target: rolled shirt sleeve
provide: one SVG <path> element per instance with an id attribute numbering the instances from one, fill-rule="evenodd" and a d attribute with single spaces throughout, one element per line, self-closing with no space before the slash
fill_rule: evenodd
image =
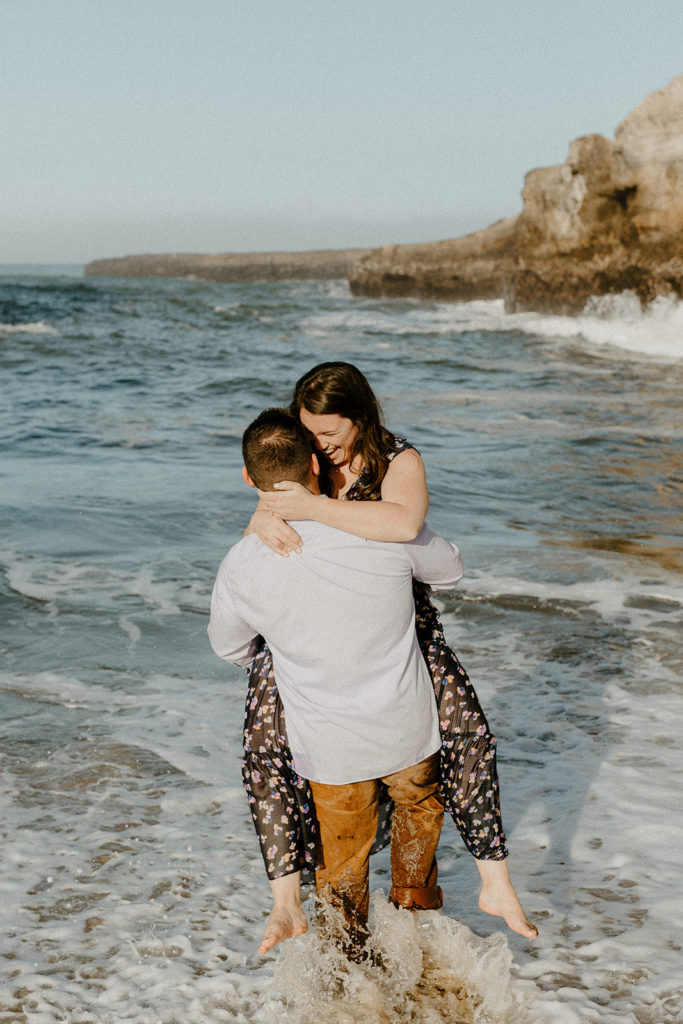
<path id="1" fill-rule="evenodd" d="M 416 539 L 408 545 L 413 569 L 413 576 L 436 591 L 453 589 L 464 575 L 464 566 L 461 554 L 457 546 L 436 534 L 425 525 Z"/>

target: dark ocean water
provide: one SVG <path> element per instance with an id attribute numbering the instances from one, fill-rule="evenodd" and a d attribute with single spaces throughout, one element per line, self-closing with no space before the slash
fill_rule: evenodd
<path id="1" fill-rule="evenodd" d="M 0 278 L 0 574 L 3 839 L 6 847 L 1 893 L 0 1022 L 265 1021 L 282 1020 L 287 999 L 295 1021 L 456 1021 L 455 996 L 427 1010 L 424 979 L 441 958 L 481 1005 L 466 1020 L 669 1023 L 682 1019 L 678 985 L 681 847 L 680 794 L 681 458 L 682 308 L 665 302 L 643 315 L 628 296 L 600 304 L 583 317 L 506 316 L 498 303 L 446 304 L 352 299 L 344 282 L 253 285 L 83 278 L 78 268 L 5 268 Z M 241 480 L 240 438 L 245 425 L 262 407 L 288 402 L 292 384 L 311 364 L 339 357 L 364 370 L 384 405 L 388 426 L 416 444 L 427 463 L 431 525 L 461 546 L 468 573 L 457 593 L 443 602 L 447 634 L 474 678 L 499 740 L 504 813 L 516 882 L 543 931 L 532 949 L 513 937 L 491 939 L 497 923 L 477 912 L 475 872 L 453 829 L 443 832 L 441 863 L 447 910 L 425 934 L 393 919 L 384 923 L 398 959 L 392 982 L 357 976 L 355 1003 L 325 989 L 329 965 L 311 938 L 289 947 L 274 967 L 252 956 L 268 905 L 267 887 L 239 783 L 239 738 L 244 676 L 215 659 L 205 639 L 208 599 L 218 563 L 245 527 L 254 502 Z M 301 991 L 293 983 L 303 959 L 319 966 Z M 387 888 L 379 857 L 373 887 Z"/>

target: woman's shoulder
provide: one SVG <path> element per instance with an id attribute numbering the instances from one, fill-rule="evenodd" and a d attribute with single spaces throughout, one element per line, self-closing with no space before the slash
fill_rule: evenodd
<path id="1" fill-rule="evenodd" d="M 383 444 L 382 458 L 387 460 L 378 469 L 373 483 L 371 468 L 366 464 L 357 480 L 346 494 L 346 499 L 378 500 L 381 496 L 381 488 L 386 474 L 390 473 L 390 467 L 394 461 L 399 455 L 404 456 L 396 465 L 395 469 L 391 471 L 392 480 L 398 474 L 402 477 L 406 471 L 410 474 L 410 466 L 404 465 L 406 461 L 415 463 L 415 471 L 424 477 L 424 467 L 420 456 L 416 448 L 406 439 L 389 431 L 384 429 L 382 438 Z"/>

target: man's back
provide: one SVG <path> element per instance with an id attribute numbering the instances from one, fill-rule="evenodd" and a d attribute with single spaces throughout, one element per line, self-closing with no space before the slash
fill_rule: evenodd
<path id="1" fill-rule="evenodd" d="M 229 552 L 219 572 L 212 602 L 210 637 L 217 654 L 246 667 L 250 660 L 248 641 L 257 633 L 264 635 L 272 651 L 276 678 L 285 710 L 288 739 L 297 771 L 309 779 L 335 784 L 379 777 L 420 761 L 439 747 L 438 723 L 431 683 L 415 637 L 412 574 L 436 585 L 453 586 L 462 573 L 459 555 L 451 545 L 425 530 L 414 544 L 384 544 L 363 540 L 308 520 L 296 524 L 303 541 L 303 552 L 284 560 L 265 547 L 255 536 L 246 537 Z"/>

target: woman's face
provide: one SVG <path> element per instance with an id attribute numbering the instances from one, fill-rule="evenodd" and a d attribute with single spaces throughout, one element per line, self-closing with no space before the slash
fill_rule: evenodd
<path id="1" fill-rule="evenodd" d="M 316 447 L 331 465 L 340 466 L 347 464 L 350 459 L 352 446 L 357 436 L 358 431 L 352 420 L 340 416 L 336 414 L 312 414 L 303 407 L 299 410 L 301 424 L 314 436 Z"/>

